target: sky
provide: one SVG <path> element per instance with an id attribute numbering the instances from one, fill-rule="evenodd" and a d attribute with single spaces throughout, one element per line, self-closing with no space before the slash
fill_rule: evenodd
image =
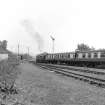
<path id="1" fill-rule="evenodd" d="M 18 51 L 17 47 L 19 44 L 19 49 L 20 53 L 27 53 L 29 47 L 29 53 L 33 55 L 35 55 L 39 53 L 46 52 L 51 53 L 53 44 L 52 40 L 50 36 L 51 36 L 55 38 L 54 45 L 54 52 L 69 52 L 74 51 L 77 47 L 77 45 L 83 43 L 88 45 L 97 49 L 101 48 L 105 48 L 105 0 L 0 0 L 0 40 L 7 40 L 8 42 L 8 49 L 14 52 Z"/>

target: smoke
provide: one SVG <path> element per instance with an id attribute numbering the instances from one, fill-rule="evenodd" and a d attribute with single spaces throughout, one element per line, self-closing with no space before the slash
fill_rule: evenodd
<path id="1" fill-rule="evenodd" d="M 43 39 L 39 33 L 39 32 L 36 31 L 34 25 L 33 27 L 33 23 L 29 20 L 24 20 L 21 22 L 22 26 L 24 26 L 26 30 L 26 32 L 28 32 L 31 37 L 35 40 L 38 46 L 38 49 L 41 53 L 42 49 L 43 51 L 44 43 Z"/>

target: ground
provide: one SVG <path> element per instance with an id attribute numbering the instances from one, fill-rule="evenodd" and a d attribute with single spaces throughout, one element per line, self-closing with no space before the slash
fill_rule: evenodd
<path id="1" fill-rule="evenodd" d="M 24 64 L 19 65 L 18 69 L 21 69 L 22 73 L 19 76 L 16 82 L 16 84 L 21 91 L 20 92 L 18 96 L 14 97 L 15 101 L 22 103 L 25 105 L 105 105 L 105 89 L 103 88 L 96 87 L 82 81 L 76 80 L 75 79 L 60 75 L 61 74 L 56 74 L 56 73 L 45 70 L 43 70 L 36 66 L 32 64 L 26 63 L 22 63 Z"/>

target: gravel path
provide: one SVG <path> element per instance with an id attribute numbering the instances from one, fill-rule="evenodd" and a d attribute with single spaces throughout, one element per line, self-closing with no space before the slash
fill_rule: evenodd
<path id="1" fill-rule="evenodd" d="M 22 73 L 19 77 L 16 82 L 18 87 L 22 90 L 21 91 L 19 95 L 14 98 L 16 98 L 18 102 L 22 103 L 25 105 L 105 105 L 105 89 L 100 88 L 96 87 L 75 79 L 62 76 L 53 72 L 48 72 L 50 71 L 43 70 L 31 64 L 25 63 L 26 64 L 21 64 L 19 67 L 20 70 L 21 68 Z"/>

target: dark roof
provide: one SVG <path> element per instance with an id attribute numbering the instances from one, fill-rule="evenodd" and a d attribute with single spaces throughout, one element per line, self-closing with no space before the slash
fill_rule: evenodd
<path id="1" fill-rule="evenodd" d="M 43 56 L 49 54 L 45 52 L 43 53 L 36 55 L 38 56 Z"/>
<path id="2" fill-rule="evenodd" d="M 0 48 L 0 54 L 8 54 L 8 51 L 1 47 Z"/>
<path id="3" fill-rule="evenodd" d="M 105 52 L 105 49 L 98 49 L 100 50 L 95 50 L 83 51 L 77 51 L 75 52 L 83 53 L 94 52 Z"/>
<path id="4" fill-rule="evenodd" d="M 7 54 L 9 55 L 14 54 L 12 52 L 7 49 L 5 49 L 1 47 L 0 48 L 0 54 Z"/>
<path id="5" fill-rule="evenodd" d="M 95 50 L 83 51 L 79 51 L 69 52 L 57 53 L 45 53 L 47 52 L 40 54 L 39 55 L 39 56 L 50 55 L 55 55 L 58 54 L 56 55 L 61 54 L 73 54 L 77 52 L 78 53 L 89 53 L 94 52 L 92 53 L 99 52 L 105 52 L 105 49 L 97 49 L 99 50 Z"/>

